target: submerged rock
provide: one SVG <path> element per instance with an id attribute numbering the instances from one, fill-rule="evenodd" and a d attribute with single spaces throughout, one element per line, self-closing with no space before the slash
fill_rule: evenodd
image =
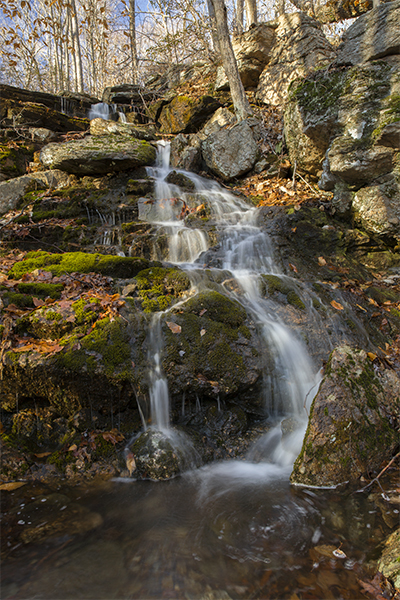
<path id="1" fill-rule="evenodd" d="M 394 370 L 387 369 L 377 373 L 366 352 L 343 346 L 333 351 L 327 364 L 325 374 L 310 410 L 309 423 L 301 451 L 295 462 L 291 476 L 291 482 L 295 484 L 315 486 L 334 486 L 358 478 L 364 473 L 378 470 L 385 461 L 389 461 L 398 444 L 399 430 L 400 399 L 398 392 L 400 388 L 400 379 Z"/>

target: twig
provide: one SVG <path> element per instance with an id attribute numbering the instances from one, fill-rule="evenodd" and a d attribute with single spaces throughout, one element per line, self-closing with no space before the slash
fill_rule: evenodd
<path id="1" fill-rule="evenodd" d="M 293 174 L 292 186 L 295 191 L 296 188 L 296 182 L 295 178 L 296 176 L 297 162 L 295 159 Z"/>
<path id="2" fill-rule="evenodd" d="M 317 195 L 317 193 L 305 179 L 298 173 L 297 174 L 297 175 L 310 189 L 313 193 L 313 194 Z"/>
<path id="3" fill-rule="evenodd" d="M 373 480 L 364 487 L 360 489 L 355 491 L 354 493 L 358 493 L 362 492 L 372 485 L 376 481 L 382 490 L 382 488 L 380 484 L 379 479 L 384 472 L 389 468 L 398 457 L 400 457 L 400 453 L 399 451 L 381 471 Z"/>

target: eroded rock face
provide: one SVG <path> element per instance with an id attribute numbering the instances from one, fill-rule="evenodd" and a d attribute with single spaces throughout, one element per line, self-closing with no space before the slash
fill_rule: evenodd
<path id="1" fill-rule="evenodd" d="M 384 461 L 389 461 L 398 443 L 400 400 L 398 392 L 400 388 L 400 380 L 395 371 L 388 369 L 377 374 L 365 351 L 343 346 L 333 351 L 327 364 L 325 375 L 310 410 L 309 424 L 304 440 L 302 449 L 295 463 L 291 476 L 291 483 L 314 486 L 335 486 L 341 483 L 359 478 L 363 473 L 378 470 Z"/>
<path id="2" fill-rule="evenodd" d="M 398 61 L 377 61 L 345 70 L 317 73 L 292 88 L 290 98 L 285 111 L 285 136 L 291 160 L 301 170 L 319 178 L 319 185 L 322 189 L 334 191 L 333 207 L 345 216 L 353 213 L 359 224 L 371 233 L 400 239 L 399 203 L 400 199 L 398 153 L 400 146 L 399 128 L 400 110 L 400 73 Z"/>
<path id="3" fill-rule="evenodd" d="M 340 65 L 354 65 L 396 54 L 400 54 L 400 1 L 398 0 L 385 4 L 379 4 L 377 7 L 361 16 L 354 22 L 344 34 L 342 43 L 339 48 L 337 63 Z"/>
<path id="4" fill-rule="evenodd" d="M 132 136 L 138 139 L 153 140 L 156 136 L 156 131 L 154 125 L 139 126 L 129 123 L 122 123 L 109 120 L 105 120 L 100 118 L 90 120 L 90 131 L 91 135 L 104 135 L 115 134 Z"/>
<path id="5" fill-rule="evenodd" d="M 156 150 L 144 140 L 139 140 L 133 137 L 113 134 L 106 136 L 92 136 L 79 140 L 74 140 L 64 143 L 51 143 L 44 147 L 40 154 L 40 160 L 43 165 L 53 169 L 59 169 L 72 173 L 89 175 L 94 174 L 103 174 L 109 171 L 121 171 L 152 164 L 155 160 Z"/>
<path id="6" fill-rule="evenodd" d="M 269 60 L 271 51 L 275 40 L 275 33 L 274 28 L 264 23 L 260 23 L 242 34 L 234 37 L 232 42 L 233 48 L 238 64 L 239 73 L 245 89 L 257 86 L 260 75 L 263 69 Z M 217 91 L 229 89 L 229 84 L 222 66 L 217 71 L 217 78 L 215 88 Z"/>
<path id="7" fill-rule="evenodd" d="M 202 143 L 202 153 L 204 160 L 208 167 L 212 172 L 226 181 L 229 181 L 246 173 L 251 170 L 257 161 L 260 153 L 251 128 L 247 121 L 243 121 L 229 129 L 222 129 L 206 138 Z"/>
<path id="8" fill-rule="evenodd" d="M 275 32 L 275 40 L 268 64 L 261 74 L 256 94 L 256 99 L 267 104 L 280 105 L 286 101 L 290 83 L 296 79 L 305 76 L 316 68 L 329 64 L 335 57 L 335 51 L 322 32 L 320 24 L 315 20 L 302 13 L 297 12 L 289 15 L 285 14 L 278 18 L 278 26 Z"/>

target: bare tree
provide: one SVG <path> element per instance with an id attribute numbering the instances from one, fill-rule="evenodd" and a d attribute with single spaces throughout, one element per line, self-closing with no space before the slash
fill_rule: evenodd
<path id="1" fill-rule="evenodd" d="M 212 0 L 215 12 L 220 52 L 225 72 L 229 82 L 232 99 L 236 116 L 239 121 L 243 120 L 252 115 L 252 110 L 244 90 L 230 38 L 227 21 L 227 12 L 224 0 Z"/>

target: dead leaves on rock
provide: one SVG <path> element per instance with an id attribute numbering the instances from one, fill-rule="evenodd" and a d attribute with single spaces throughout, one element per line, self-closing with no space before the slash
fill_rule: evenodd
<path id="1" fill-rule="evenodd" d="M 167 321 L 166 323 L 170 330 L 175 334 L 180 334 L 181 332 L 181 326 L 173 322 Z"/>

